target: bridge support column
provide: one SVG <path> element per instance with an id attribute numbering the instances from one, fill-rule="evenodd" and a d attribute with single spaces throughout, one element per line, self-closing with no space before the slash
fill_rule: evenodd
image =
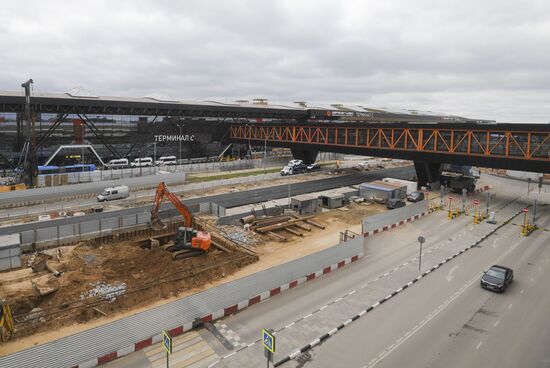
<path id="1" fill-rule="evenodd" d="M 291 151 L 294 158 L 297 159 L 303 160 L 303 162 L 307 165 L 314 163 L 318 155 L 319 151 L 317 150 L 308 150 L 291 148 Z"/>
<path id="2" fill-rule="evenodd" d="M 414 164 L 418 182 L 418 190 L 423 186 L 425 187 L 429 185 L 433 189 L 439 188 L 440 184 L 440 163 L 424 162 L 415 161 Z"/>

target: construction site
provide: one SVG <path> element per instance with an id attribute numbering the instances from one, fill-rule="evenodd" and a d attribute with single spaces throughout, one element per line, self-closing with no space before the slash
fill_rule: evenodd
<path id="1" fill-rule="evenodd" d="M 88 322 L 109 321 L 247 275 L 299 258 L 331 246 L 338 241 L 338 237 L 361 233 L 361 218 L 384 211 L 384 206 L 351 196 L 351 200 L 333 190 L 327 192 L 340 202 L 336 204 L 322 206 L 321 196 L 324 192 L 299 195 L 270 202 L 242 206 L 234 209 L 240 216 L 228 224 L 218 224 L 219 217 L 208 213 L 192 213 L 179 196 L 173 193 L 167 184 L 159 183 L 154 197 L 141 197 L 125 207 L 149 204 L 150 221 L 143 225 L 123 229 L 82 241 L 74 239 L 55 243 L 34 243 L 21 254 L 21 268 L 0 274 L 0 295 L 10 302 L 16 333 L 11 336 L 4 330 L 4 342 L 9 339 L 18 347 L 42 341 L 41 334 L 48 340 L 54 330 L 63 335 L 63 327 L 72 326 L 70 331 L 88 328 Z M 268 183 L 245 184 L 214 188 L 202 192 L 203 196 L 265 187 L 289 180 L 281 178 Z M 335 178 L 349 171 L 333 170 L 292 178 L 295 183 L 306 183 L 324 178 Z M 159 219 L 159 210 L 163 201 L 178 211 L 178 215 L 163 222 Z M 37 216 L 22 216 L 9 222 L 10 226 L 37 221 Z M 95 206 L 80 210 L 84 216 L 95 213 Z M 407 162 L 388 162 L 387 167 L 408 166 Z M 121 207 L 104 205 L 102 211 L 106 214 Z M 59 219 L 59 211 L 50 211 L 47 215 L 52 219 Z M 348 186 L 347 192 L 352 194 L 359 191 Z M 199 193 L 189 192 L 186 197 L 194 198 Z M 76 214 L 64 211 L 63 216 L 70 217 Z M 37 338 L 21 342 L 35 333 Z M 295 202 L 307 204 L 298 208 Z M 292 206 L 288 206 L 288 199 L 292 199 Z"/>

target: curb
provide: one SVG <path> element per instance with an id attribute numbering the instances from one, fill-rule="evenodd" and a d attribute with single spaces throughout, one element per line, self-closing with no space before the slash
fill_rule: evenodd
<path id="1" fill-rule="evenodd" d="M 294 351 L 280 360 L 274 363 L 274 367 L 277 367 L 295 358 L 319 344 L 335 334 L 342 329 L 387 301 L 423 278 L 443 265 L 448 262 L 476 246 L 489 237 L 498 230 L 509 223 L 513 218 L 522 213 L 522 209 L 509 218 L 508 220 L 503 222 L 487 234 L 473 243 L 469 246 L 448 257 L 401 287 L 395 290 L 385 297 L 376 302 L 336 327 L 325 333 L 301 348 Z"/>
<path id="2" fill-rule="evenodd" d="M 220 318 L 242 311 L 248 307 L 270 298 L 286 290 L 294 288 L 303 283 L 319 278 L 324 275 L 341 268 L 354 262 L 363 257 L 363 252 L 328 266 L 322 268 L 314 272 L 274 288 L 265 291 L 258 295 L 252 296 L 247 299 L 196 319 L 195 321 L 191 321 L 175 327 L 169 330 L 172 337 L 177 336 L 201 326 L 207 322 L 211 322 Z M 89 368 L 104 364 L 123 356 L 160 342 L 162 339 L 162 332 L 147 339 L 136 342 L 132 345 L 73 366 L 73 368 Z"/>

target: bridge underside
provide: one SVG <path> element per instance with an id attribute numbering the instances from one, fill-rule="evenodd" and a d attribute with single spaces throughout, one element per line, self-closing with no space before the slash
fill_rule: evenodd
<path id="1" fill-rule="evenodd" d="M 455 155 L 423 151 L 419 152 L 388 149 L 374 149 L 366 147 L 340 146 L 336 146 L 317 144 L 310 144 L 274 141 L 267 140 L 267 145 L 273 147 L 281 147 L 290 148 L 295 152 L 332 152 L 368 156 L 391 158 L 409 160 L 417 162 L 433 163 L 437 164 L 446 163 L 460 165 L 468 165 L 480 167 L 495 168 L 542 173 L 550 173 L 550 161 L 527 160 L 518 158 L 489 156 L 491 157 L 477 156 Z M 239 143 L 248 143 L 260 145 L 264 144 L 264 140 L 230 138 L 232 142 Z"/>
<path id="2" fill-rule="evenodd" d="M 367 123 L 358 125 L 346 124 L 305 124 L 293 125 L 277 124 L 231 125 L 229 139 L 234 142 L 246 142 L 281 147 L 287 147 L 306 156 L 305 152 L 323 151 L 411 160 L 418 163 L 417 167 L 425 179 L 431 181 L 435 170 L 433 164 L 443 163 L 546 173 L 550 173 L 550 124 L 458 124 L 442 123 L 438 124 L 398 123 Z"/>

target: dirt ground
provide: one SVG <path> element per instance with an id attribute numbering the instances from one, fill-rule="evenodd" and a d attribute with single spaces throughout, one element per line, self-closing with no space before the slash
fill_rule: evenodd
<path id="1" fill-rule="evenodd" d="M 66 248 L 59 262 L 53 259 L 48 263 L 59 271 L 64 272 L 60 277 L 54 277 L 47 270 L 32 274 L 31 268 L 0 274 L 0 295 L 10 302 L 14 316 L 18 321 L 16 338 L 21 338 L 37 332 L 51 330 L 76 323 L 84 323 L 102 316 L 94 307 L 109 316 L 181 294 L 189 292 L 215 280 L 222 279 L 242 267 L 255 261 L 254 257 L 241 253 L 229 254 L 214 249 L 204 256 L 173 261 L 170 253 L 161 249 L 143 249 L 131 242 L 123 242 L 109 245 L 97 246 L 82 244 Z M 58 288 L 52 294 L 41 296 L 33 287 L 33 282 L 42 288 Z M 98 294 L 112 292 L 106 300 L 92 293 Z M 34 308 L 41 308 L 31 317 L 27 314 Z M 125 295 L 117 296 L 117 290 L 126 291 Z"/>

